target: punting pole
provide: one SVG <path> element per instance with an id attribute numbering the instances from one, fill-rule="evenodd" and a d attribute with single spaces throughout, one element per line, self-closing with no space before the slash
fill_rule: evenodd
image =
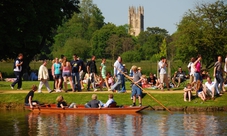
<path id="1" fill-rule="evenodd" d="M 133 83 L 137 86 L 142 90 L 144 91 L 142 92 L 145 92 L 147 94 L 160 105 L 164 108 L 170 113 L 172 114 L 172 112 L 159 101 L 148 92 L 145 90 L 140 86 L 134 82 L 133 81 L 131 78 L 122 71 L 116 67 L 114 66 L 118 71 L 126 77 Z"/>

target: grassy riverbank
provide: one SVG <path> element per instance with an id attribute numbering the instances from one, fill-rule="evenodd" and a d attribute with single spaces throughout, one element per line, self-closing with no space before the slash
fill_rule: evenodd
<path id="1" fill-rule="evenodd" d="M 163 109 L 152 97 L 153 97 L 165 106 L 173 110 L 188 110 L 186 109 L 195 110 L 201 110 L 205 111 L 210 110 L 225 110 L 226 112 L 227 106 L 227 94 L 222 95 L 214 100 L 208 100 L 205 102 L 201 102 L 200 98 L 194 97 L 191 102 L 183 102 L 183 92 L 181 87 L 178 91 L 177 89 L 171 91 L 149 90 L 145 90 L 143 100 L 143 105 L 149 105 L 156 110 Z M 56 98 L 58 95 L 62 95 L 68 103 L 75 102 L 78 104 L 84 104 L 91 100 L 91 95 L 94 93 L 98 95 L 98 99 L 102 101 L 102 102 L 106 102 L 108 98 L 108 94 L 113 92 L 104 91 L 92 92 L 83 91 L 81 92 L 55 93 L 48 94 L 44 87 L 43 89 L 43 93 L 35 93 L 34 100 L 38 100 L 42 103 L 47 103 L 49 104 L 56 103 Z M 26 95 L 30 89 L 29 89 L 32 84 L 38 85 L 38 81 L 32 82 L 23 82 L 24 90 L 11 90 L 9 86 L 11 82 L 4 82 L 0 81 L 0 108 L 3 109 L 18 107 L 22 107 Z M 114 99 L 117 101 L 118 105 L 128 105 L 132 104 L 132 100 L 130 99 L 131 95 L 131 91 L 128 89 L 127 93 L 119 94 L 114 92 Z M 127 84 L 127 88 L 130 89 L 128 82 Z M 150 96 L 145 92 L 148 92 L 152 95 Z M 53 86 L 53 81 L 49 83 Z"/>

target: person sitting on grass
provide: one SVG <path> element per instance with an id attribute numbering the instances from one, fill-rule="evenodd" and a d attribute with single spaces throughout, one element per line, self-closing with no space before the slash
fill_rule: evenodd
<path id="1" fill-rule="evenodd" d="M 186 75 L 184 71 L 183 72 L 181 66 L 180 68 L 179 66 L 178 71 L 175 72 L 173 78 L 172 77 L 172 82 L 174 85 L 174 86 L 178 88 L 180 86 L 180 82 L 181 83 L 186 80 Z M 175 82 L 176 80 L 177 84 L 176 86 Z"/>
<path id="2" fill-rule="evenodd" d="M 33 105 L 37 105 L 40 103 L 38 101 L 34 101 L 32 100 L 34 96 L 34 92 L 37 91 L 37 86 L 36 85 L 32 85 L 32 90 L 26 95 L 25 100 L 25 106 L 30 106 L 30 108 L 33 108 Z"/>
<path id="3" fill-rule="evenodd" d="M 186 87 L 184 89 L 184 101 L 186 102 L 187 101 L 186 97 L 188 96 L 189 101 L 191 101 L 191 97 L 192 93 L 191 92 L 193 89 L 191 84 L 189 82 Z"/>
<path id="4" fill-rule="evenodd" d="M 196 91 L 198 96 L 204 101 L 206 100 L 206 98 L 203 87 L 202 82 L 199 80 L 197 80 L 196 85 Z"/>
<path id="5" fill-rule="evenodd" d="M 56 100 L 57 102 L 57 107 L 62 108 L 77 108 L 76 104 L 74 103 L 72 103 L 68 106 L 62 95 L 58 96 Z"/>
<path id="6" fill-rule="evenodd" d="M 147 75 L 142 75 L 143 80 L 141 81 L 142 83 L 142 88 L 152 88 L 154 86 L 151 84 L 149 84 L 148 79 L 146 76 Z"/>
<path id="7" fill-rule="evenodd" d="M 92 100 L 84 105 L 86 106 L 84 107 L 89 108 L 101 108 L 101 104 L 99 100 L 97 100 L 97 95 L 95 94 L 92 95 Z"/>
<path id="8" fill-rule="evenodd" d="M 147 79 L 148 85 L 149 83 L 152 87 L 157 88 L 159 84 L 159 82 L 156 76 L 155 77 L 153 73 L 150 73 L 149 77 Z"/>
<path id="9" fill-rule="evenodd" d="M 205 79 L 207 79 L 207 82 L 205 82 L 205 88 L 206 92 L 205 90 L 206 94 L 208 94 L 210 97 L 211 95 L 212 100 L 214 100 L 215 88 L 215 83 L 213 82 L 212 81 L 210 77 L 209 76 Z"/>

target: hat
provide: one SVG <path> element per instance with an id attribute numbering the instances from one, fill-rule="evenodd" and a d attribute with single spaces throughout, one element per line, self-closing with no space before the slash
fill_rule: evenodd
<path id="1" fill-rule="evenodd" d="M 122 65 L 125 66 L 125 64 Z"/>
<path id="2" fill-rule="evenodd" d="M 138 67 L 139 70 L 141 70 L 141 67 Z"/>

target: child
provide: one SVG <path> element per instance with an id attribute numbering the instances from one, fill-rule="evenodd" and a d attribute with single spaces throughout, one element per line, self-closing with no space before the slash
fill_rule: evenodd
<path id="1" fill-rule="evenodd" d="M 202 82 L 199 80 L 197 80 L 196 89 L 198 95 L 204 102 L 206 99 L 205 94 L 204 94 Z"/>
<path id="2" fill-rule="evenodd" d="M 75 103 L 71 103 L 69 107 L 66 102 L 63 97 L 64 96 L 59 95 L 61 96 L 56 97 L 58 98 L 56 99 L 58 103 L 57 102 L 57 107 L 62 108 L 77 108 Z"/>
<path id="3" fill-rule="evenodd" d="M 38 101 L 34 101 L 32 100 L 34 95 L 34 93 L 37 89 L 37 87 L 38 86 L 34 85 L 32 86 L 32 90 L 26 95 L 25 100 L 25 106 L 30 106 L 30 108 L 33 108 L 33 105 L 37 105 L 40 103 Z"/>
<path id="4" fill-rule="evenodd" d="M 187 94 L 190 102 L 191 100 L 191 93 L 192 89 L 193 89 L 191 84 L 189 82 L 186 87 L 184 89 L 184 100 L 186 103 L 187 99 L 186 100 Z"/>
<path id="5" fill-rule="evenodd" d="M 143 79 L 141 74 L 138 70 L 137 66 L 132 66 L 133 73 L 133 77 L 131 78 L 133 78 L 133 82 L 134 84 L 132 86 L 132 90 L 133 104 L 132 103 L 131 107 L 136 106 L 136 97 L 138 96 L 139 101 L 139 105 L 141 108 L 142 104 L 142 92 L 141 88 L 136 85 L 142 86 L 141 82 Z"/>

